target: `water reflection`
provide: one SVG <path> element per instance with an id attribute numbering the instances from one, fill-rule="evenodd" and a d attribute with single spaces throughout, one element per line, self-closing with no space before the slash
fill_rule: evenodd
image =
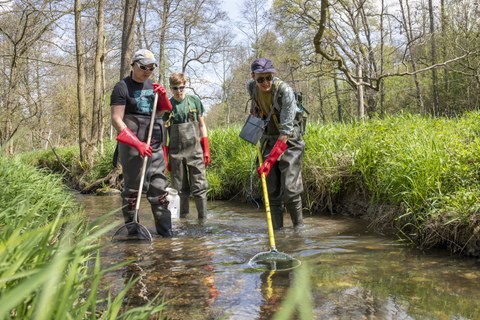
<path id="1" fill-rule="evenodd" d="M 295 271 L 276 272 L 255 270 L 247 264 L 255 254 L 269 250 L 266 223 L 262 211 L 248 204 L 234 204 L 226 202 L 211 202 L 209 206 L 208 220 L 202 224 L 194 217 L 173 221 L 175 237 L 168 239 L 155 236 L 153 218 L 148 207 L 141 209 L 140 221 L 151 231 L 154 238 L 152 244 L 136 244 L 128 242 L 110 242 L 109 234 L 105 236 L 105 246 L 102 252 L 102 264 L 106 267 L 129 260 L 134 261 L 105 276 L 105 284 L 110 285 L 114 293 L 123 289 L 127 280 L 134 276 L 141 280 L 129 292 L 124 304 L 133 306 L 142 304 L 160 294 L 168 300 L 168 314 L 171 319 L 270 319 L 279 308 L 289 289 L 295 282 Z M 480 308 L 478 303 L 480 271 L 478 262 L 474 259 L 451 256 L 444 252 L 426 254 L 404 246 L 392 239 L 375 235 L 367 231 L 366 224 L 357 219 L 325 217 L 305 217 L 306 227 L 298 232 L 289 227 L 275 233 L 277 248 L 310 266 L 309 279 L 315 319 L 480 319 Z M 93 216 L 100 215 L 120 206 L 120 198 L 83 196 L 79 199 Z M 120 211 L 116 219 L 122 219 Z"/>

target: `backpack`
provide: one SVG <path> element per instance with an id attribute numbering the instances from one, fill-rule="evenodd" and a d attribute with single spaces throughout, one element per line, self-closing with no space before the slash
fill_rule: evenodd
<path id="1" fill-rule="evenodd" d="M 300 132 L 302 136 L 306 133 L 306 125 L 308 117 L 310 113 L 305 107 L 303 103 L 303 93 L 298 91 L 293 90 L 293 87 L 292 89 L 294 93 L 297 109 L 297 113 L 294 120 L 294 123 L 299 125 L 300 129 Z M 275 89 L 276 89 L 285 83 L 281 80 L 276 83 Z"/>
<path id="2" fill-rule="evenodd" d="M 305 107 L 303 104 L 303 93 L 301 92 L 294 91 L 295 98 L 297 106 L 297 109 L 301 112 L 297 112 L 296 121 L 298 117 L 299 118 L 301 135 L 303 136 L 306 132 L 306 125 L 309 113 L 309 112 Z"/>

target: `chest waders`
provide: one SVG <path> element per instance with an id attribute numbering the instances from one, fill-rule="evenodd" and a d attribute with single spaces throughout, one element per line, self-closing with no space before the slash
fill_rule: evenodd
<path id="1" fill-rule="evenodd" d="M 283 228 L 283 215 L 285 208 L 290 215 L 293 226 L 296 227 L 303 225 L 303 212 L 301 195 L 304 191 L 301 171 L 303 159 L 305 144 L 303 140 L 291 136 L 287 141 L 288 147 L 280 158 L 276 162 L 271 169 L 266 179 L 271 208 L 273 228 L 278 229 Z M 269 136 L 267 135 L 262 138 L 263 146 L 263 157 L 268 157 L 279 136 Z"/>
<path id="2" fill-rule="evenodd" d="M 142 176 L 142 164 L 144 161 L 136 149 L 121 143 L 119 145 L 119 152 L 120 160 L 124 182 L 124 191 L 121 193 L 123 206 L 122 211 L 126 225 L 133 221 L 136 212 L 135 205 L 139 202 L 141 197 L 140 190 L 145 191 L 148 200 L 150 204 L 154 219 L 157 233 L 162 236 L 167 237 L 172 235 L 171 215 L 168 209 L 167 192 L 168 180 L 164 173 L 166 166 L 161 145 L 163 136 L 162 126 L 163 122 L 160 118 L 154 118 L 151 136 L 152 156 L 147 159 L 145 171 Z M 148 137 L 152 117 L 144 115 L 129 114 L 125 114 L 124 121 L 130 130 L 142 141 L 148 141 Z M 135 233 L 135 230 L 129 230 L 130 233 Z M 143 184 L 139 186 L 143 177 Z"/>
<path id="3" fill-rule="evenodd" d="M 189 212 L 189 196 L 193 195 L 199 219 L 206 218 L 206 203 L 207 183 L 205 171 L 205 166 L 203 158 L 203 151 L 200 142 L 200 132 L 198 122 L 194 121 L 184 123 L 176 124 L 171 124 L 169 128 L 170 146 L 169 161 L 173 188 L 179 191 L 180 201 L 180 217 L 185 217 Z"/>
<path id="4" fill-rule="evenodd" d="M 305 143 L 302 136 L 302 132 L 299 119 L 301 119 L 301 113 L 297 113 L 294 122 L 294 131 L 287 141 L 288 147 L 271 169 L 266 179 L 267 186 L 270 204 L 273 228 L 278 229 L 283 228 L 284 223 L 283 218 L 285 208 L 290 215 L 293 226 L 298 227 L 303 225 L 303 210 L 301 194 L 304 190 L 303 186 L 302 171 Z M 275 144 L 280 134 L 279 127 L 280 112 L 275 108 L 272 115 L 265 132 L 261 139 L 262 157 L 267 158 Z M 274 102 L 279 99 L 275 94 Z M 274 108 L 273 104 L 270 108 Z"/>

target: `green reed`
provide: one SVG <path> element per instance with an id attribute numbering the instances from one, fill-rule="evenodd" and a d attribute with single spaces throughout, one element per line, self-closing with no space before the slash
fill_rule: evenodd
<path id="1" fill-rule="evenodd" d="M 252 175 L 251 168 L 255 166 L 257 152 L 255 147 L 238 137 L 240 126 L 234 126 L 224 129 L 210 130 L 211 152 L 212 162 L 207 171 L 207 177 L 209 185 L 209 189 L 208 193 L 210 198 L 221 199 L 229 199 L 233 197 L 244 198 L 249 191 L 251 183 L 257 185 L 258 181 L 257 174 Z"/>
<path id="2" fill-rule="evenodd" d="M 317 199 L 325 198 L 330 199 L 342 194 L 355 192 L 366 193 L 371 203 L 397 205 L 397 210 L 386 212 L 378 218 L 384 226 L 396 225 L 400 234 L 416 242 L 429 246 L 440 244 L 443 240 L 439 237 L 432 237 L 432 232 L 439 232 L 448 237 L 459 237 L 458 233 L 466 233 L 472 235 L 467 222 L 478 209 L 477 200 L 480 194 L 478 185 L 479 173 L 478 166 L 480 155 L 478 135 L 480 124 L 478 113 L 470 113 L 459 119 L 432 119 L 408 115 L 369 120 L 362 124 L 313 126 L 306 137 L 307 148 L 304 172 L 307 186 L 318 193 Z M 449 230 L 448 223 L 463 221 L 463 225 L 456 225 Z M 431 230 L 435 223 L 437 230 Z"/>
<path id="3" fill-rule="evenodd" d="M 102 221 L 88 222 L 87 218 L 76 206 L 73 198 L 64 191 L 59 176 L 37 171 L 31 167 L 1 156 L 0 161 L 0 184 L 4 186 L 0 195 L 0 306 L 0 319 L 119 319 L 123 318 L 140 319 L 148 319 L 162 310 L 163 306 L 159 298 L 155 299 L 145 306 L 122 313 L 123 299 L 133 282 L 129 282 L 123 290 L 114 297 L 110 296 L 107 289 L 100 287 L 101 275 L 110 270 L 104 270 L 100 267 L 99 248 L 99 237 L 115 226 L 103 226 Z"/>

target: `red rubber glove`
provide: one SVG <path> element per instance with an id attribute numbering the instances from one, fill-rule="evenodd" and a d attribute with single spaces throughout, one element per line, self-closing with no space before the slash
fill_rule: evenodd
<path id="1" fill-rule="evenodd" d="M 172 106 L 169 99 L 168 98 L 166 93 L 166 89 L 164 87 L 157 83 L 153 83 L 153 88 L 154 86 L 153 92 L 158 94 L 157 110 L 160 111 L 167 110 L 165 111 L 170 111 L 172 110 Z"/>
<path id="2" fill-rule="evenodd" d="M 270 170 L 277 160 L 284 152 L 287 148 L 287 144 L 281 140 L 277 140 L 268 157 L 266 158 L 261 167 L 257 169 L 259 175 L 261 178 L 261 174 L 264 173 L 266 178 L 268 175 Z"/>
<path id="3" fill-rule="evenodd" d="M 169 146 L 162 145 L 164 158 L 166 165 L 166 169 L 170 172 L 171 170 L 170 165 L 168 160 L 169 150 Z"/>
<path id="4" fill-rule="evenodd" d="M 206 168 L 209 164 L 210 164 L 211 160 L 209 142 L 208 137 L 202 137 L 200 141 L 203 151 L 203 157 L 205 165 Z"/>
<path id="5" fill-rule="evenodd" d="M 146 156 L 151 157 L 152 153 L 152 147 L 144 142 L 141 142 L 133 132 L 127 127 L 124 128 L 117 137 L 116 140 L 127 145 L 134 147 L 137 149 L 142 157 Z"/>

